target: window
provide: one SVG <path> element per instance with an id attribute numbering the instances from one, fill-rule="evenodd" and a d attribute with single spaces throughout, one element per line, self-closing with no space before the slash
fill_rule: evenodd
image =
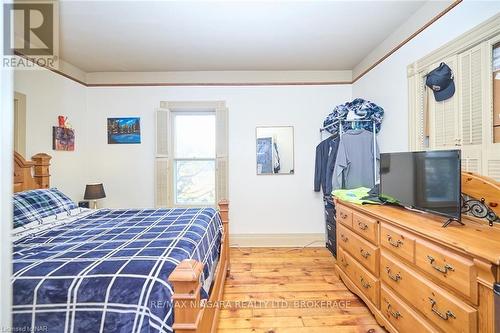
<path id="1" fill-rule="evenodd" d="M 216 148 L 215 147 L 215 112 L 195 112 L 191 113 L 183 112 L 173 112 L 172 130 L 174 146 L 173 167 L 173 177 L 174 201 L 175 205 L 215 205 L 216 198 L 215 181 Z"/>
<path id="2" fill-rule="evenodd" d="M 219 201 L 228 199 L 228 110 L 223 101 L 175 102 L 162 101 L 156 113 L 156 147 L 155 170 L 155 207 L 165 207 L 182 206 L 186 207 L 215 206 Z"/>

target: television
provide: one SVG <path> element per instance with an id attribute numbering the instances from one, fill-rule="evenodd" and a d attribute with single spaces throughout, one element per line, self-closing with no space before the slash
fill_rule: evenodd
<path id="1" fill-rule="evenodd" d="M 394 201 L 408 208 L 434 213 L 449 218 L 449 222 L 455 220 L 461 222 L 461 157 L 460 150 L 443 150 L 439 151 L 408 152 L 396 153 L 380 153 L 380 190 L 381 198 L 387 201 Z"/>

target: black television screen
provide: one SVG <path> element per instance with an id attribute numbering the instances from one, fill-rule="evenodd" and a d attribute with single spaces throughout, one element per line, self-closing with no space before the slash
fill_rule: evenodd
<path id="1" fill-rule="evenodd" d="M 380 158 L 380 193 L 384 196 L 397 200 L 401 205 L 442 215 L 460 221 L 461 215 L 461 166 L 459 150 L 447 150 L 443 151 L 414 152 L 396 153 L 381 153 Z"/>

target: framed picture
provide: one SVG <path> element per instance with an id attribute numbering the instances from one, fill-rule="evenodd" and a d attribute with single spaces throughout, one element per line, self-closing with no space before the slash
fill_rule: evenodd
<path id="1" fill-rule="evenodd" d="M 127 117 L 125 118 L 107 118 L 107 124 L 108 144 L 141 144 L 140 121 L 140 117 Z"/>
<path id="2" fill-rule="evenodd" d="M 61 127 L 53 126 L 53 150 L 62 151 L 74 151 L 75 147 L 75 134 L 72 128 Z"/>

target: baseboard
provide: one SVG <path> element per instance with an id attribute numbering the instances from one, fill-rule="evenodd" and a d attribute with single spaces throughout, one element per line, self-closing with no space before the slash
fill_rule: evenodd
<path id="1" fill-rule="evenodd" d="M 325 247 L 325 233 L 294 233 L 292 234 L 230 234 L 230 246 L 233 247 L 302 247 L 306 246 L 315 247 Z"/>

